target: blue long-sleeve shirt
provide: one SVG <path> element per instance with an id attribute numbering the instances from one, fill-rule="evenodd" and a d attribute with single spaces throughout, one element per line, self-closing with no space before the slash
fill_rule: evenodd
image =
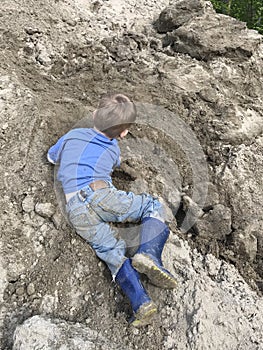
<path id="1" fill-rule="evenodd" d="M 59 139 L 56 144 L 51 147 L 48 152 L 47 157 L 51 163 L 59 165 L 57 176 L 58 180 L 61 181 L 63 189 L 65 194 L 77 191 L 92 182 L 98 180 L 102 180 L 111 181 L 111 174 L 114 168 L 115 167 L 120 165 L 120 151 L 117 140 L 108 138 L 94 129 L 90 128 L 81 128 L 77 129 L 73 129 Z"/>

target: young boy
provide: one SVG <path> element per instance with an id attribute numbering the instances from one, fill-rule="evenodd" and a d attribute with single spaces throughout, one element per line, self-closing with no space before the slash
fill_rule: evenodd
<path id="1" fill-rule="evenodd" d="M 176 288 L 176 280 L 163 266 L 161 258 L 162 251 L 169 234 L 169 230 L 163 219 L 163 208 L 158 200 L 147 194 L 134 195 L 134 193 L 121 191 L 115 188 L 112 183 L 111 174 L 115 166 L 120 166 L 120 151 L 117 138 L 123 138 L 127 135 L 129 127 L 135 122 L 137 112 L 134 103 L 125 95 L 112 93 L 104 95 L 100 100 L 98 108 L 94 113 L 94 128 L 85 128 L 73 129 L 63 136 L 48 150 L 48 159 L 52 164 L 59 163 L 58 179 L 62 184 L 66 199 L 66 208 L 69 219 L 78 234 L 86 240 L 96 252 L 97 256 L 107 264 L 113 277 L 122 289 L 130 301 L 134 314 L 132 325 L 138 327 L 149 324 L 157 310 L 156 306 L 152 301 L 141 283 L 138 272 L 142 273 L 147 275 L 151 283 L 163 288 Z M 116 239 L 114 230 L 110 227 L 109 222 L 141 222 L 140 231 L 140 246 L 131 260 L 125 256 L 126 248 L 124 240 Z"/>

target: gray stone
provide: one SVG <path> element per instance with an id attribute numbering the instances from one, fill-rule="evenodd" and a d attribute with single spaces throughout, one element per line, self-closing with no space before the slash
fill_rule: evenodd
<path id="1" fill-rule="evenodd" d="M 243 231 L 239 232 L 235 232 L 234 235 L 234 242 L 240 254 L 247 257 L 250 261 L 254 261 L 256 257 L 258 250 L 258 241 L 255 235 L 250 232 L 246 231 Z"/>
<path id="2" fill-rule="evenodd" d="M 232 224 L 235 231 L 243 234 L 245 238 L 249 240 L 251 235 L 257 238 L 260 254 L 262 254 L 263 233 L 262 232 L 263 223 L 262 218 L 262 203 L 263 199 L 262 184 L 262 172 L 263 160 L 261 156 L 257 156 L 258 152 L 263 153 L 263 137 L 257 137 L 251 145 L 246 146 L 242 144 L 231 158 L 228 165 L 222 174 L 223 164 L 217 167 L 217 172 L 222 173 L 221 178 L 221 184 L 220 191 L 226 193 L 230 194 L 229 200 L 232 210 Z"/>
<path id="3" fill-rule="evenodd" d="M 34 294 L 35 292 L 35 287 L 33 283 L 29 283 L 27 287 L 27 293 L 29 296 Z"/>
<path id="4" fill-rule="evenodd" d="M 219 97 L 215 89 L 213 89 L 210 87 L 206 87 L 199 91 L 200 98 L 201 97 L 204 101 L 212 103 L 216 103 L 218 101 Z"/>
<path id="5" fill-rule="evenodd" d="M 52 217 L 52 221 L 54 225 L 57 230 L 60 228 L 61 228 L 62 225 L 65 220 L 65 219 L 60 211 L 57 210 Z"/>
<path id="6" fill-rule="evenodd" d="M 48 50 L 45 45 L 39 42 L 36 46 L 36 60 L 42 65 L 46 67 L 50 66 L 51 64 L 51 59 L 50 54 Z"/>
<path id="7" fill-rule="evenodd" d="M 32 212 L 34 209 L 35 205 L 33 197 L 32 197 L 29 195 L 27 195 L 23 201 L 22 203 L 22 207 L 25 212 L 28 213 Z"/>
<path id="8" fill-rule="evenodd" d="M 216 56 L 223 56 L 242 60 L 246 60 L 252 56 L 254 51 L 258 48 L 262 40 L 261 36 L 255 32 L 247 30 L 245 24 L 233 18 L 220 15 L 216 15 L 212 16 L 206 16 L 194 18 L 194 19 L 172 32 L 165 40 L 170 43 L 174 51 L 190 55 L 193 58 L 200 60 L 209 60 Z"/>
<path id="9" fill-rule="evenodd" d="M 25 290 L 23 286 L 21 286 L 16 289 L 16 293 L 18 296 L 22 296 L 24 294 Z"/>
<path id="10" fill-rule="evenodd" d="M 50 218 L 55 212 L 55 208 L 53 204 L 51 203 L 37 203 L 35 206 L 35 212 L 41 216 L 44 217 Z"/>
<path id="11" fill-rule="evenodd" d="M 180 1 L 176 1 L 174 4 L 167 7 L 162 11 L 156 23 L 156 28 L 159 33 L 166 33 L 175 29 L 179 27 L 190 20 L 190 19 L 203 13 L 203 8 L 202 4 L 200 0 L 182 0 Z"/>
<path id="12" fill-rule="evenodd" d="M 198 204 L 193 201 L 192 198 L 186 195 L 183 195 L 182 198 L 184 209 L 185 212 L 188 212 L 191 217 L 195 218 L 195 219 L 203 216 L 204 214 L 203 210 L 198 205 Z"/>
<path id="13" fill-rule="evenodd" d="M 217 204 L 201 218 L 197 220 L 196 225 L 198 229 L 200 237 L 207 237 L 219 239 L 223 239 L 232 232 L 231 222 L 231 210 L 223 205 L 221 204 Z"/>
<path id="14" fill-rule="evenodd" d="M 179 350 L 192 349 L 190 350 L 209 349 L 221 349 L 222 346 L 226 349 L 230 350 L 239 348 L 252 350 L 256 346 L 255 341 L 259 344 L 263 344 L 262 323 L 263 300 L 261 296 L 258 300 L 256 292 L 252 292 L 250 288 L 238 274 L 234 267 L 210 255 L 205 258 L 195 251 L 193 253 L 187 244 L 183 243 L 184 247 L 184 254 L 188 254 L 188 258 L 192 263 L 190 269 L 188 264 L 182 271 L 183 278 L 176 274 L 179 281 L 178 289 L 174 292 L 172 305 L 168 303 L 164 305 L 161 311 L 163 327 L 168 327 L 168 334 L 163 345 L 163 349 L 171 349 L 175 348 Z M 164 265 L 173 271 L 173 266 L 177 249 L 170 242 L 165 248 L 165 252 Z M 251 318 L 251 312 L 255 312 L 254 317 Z M 174 325 L 176 325 L 177 332 L 174 331 Z M 190 317 L 191 310 L 195 313 Z M 180 340 L 177 339 L 180 333 Z M 212 278 L 207 275 L 207 273 L 212 276 Z M 173 324 L 170 323 L 173 318 Z"/>
<path id="15" fill-rule="evenodd" d="M 95 331 L 81 324 L 71 324 L 65 321 L 56 319 L 52 319 L 42 316 L 34 316 L 26 321 L 16 329 L 14 336 L 14 341 L 13 350 L 36 350 L 41 348 L 43 350 L 57 349 L 70 350 L 94 350 L 101 348 L 112 350 L 128 350 L 128 348 L 124 346 L 116 344 L 109 339 L 106 338 L 97 331 Z"/>

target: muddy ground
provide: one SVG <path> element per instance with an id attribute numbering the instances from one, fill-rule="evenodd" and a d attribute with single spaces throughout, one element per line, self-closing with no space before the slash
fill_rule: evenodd
<path id="1" fill-rule="evenodd" d="M 36 314 L 96 330 L 114 345 L 136 349 L 260 349 L 261 320 L 258 316 L 262 307 L 263 275 L 263 200 L 262 169 L 263 169 L 262 38 L 257 32 L 247 30 L 245 24 L 214 12 L 209 1 L 100 1 L 66 0 L 29 1 L 0 0 L 0 113 L 1 113 L 1 349 L 27 349 L 18 335 L 13 335 L 18 325 Z M 139 119 L 121 145 L 124 159 L 121 168 L 115 171 L 113 178 L 116 186 L 139 193 L 147 191 L 164 199 L 171 228 L 170 245 L 164 258 L 181 282 L 178 293 L 159 290 L 143 280 L 161 311 L 156 324 L 138 332 L 126 324 L 132 311 L 104 265 L 82 239 L 77 237 L 61 211 L 62 197 L 56 196 L 58 185 L 55 180 L 54 169 L 46 160 L 46 152 L 57 138 L 74 126 L 90 124 L 99 96 L 107 91 L 121 91 L 138 103 Z M 246 306 L 233 312 L 222 301 L 231 288 L 252 309 L 246 314 Z M 243 324 L 233 328 L 213 321 L 211 316 L 229 310 L 234 320 L 243 319 Z M 132 254 L 136 243 L 136 230 L 125 225 L 118 228 L 128 241 L 129 253 Z M 182 301 L 190 288 L 203 291 L 200 297 Z M 204 307 L 205 295 L 208 299 L 218 287 L 218 296 L 211 303 L 211 312 Z M 200 281 L 190 285 L 191 275 L 206 279 L 207 290 Z M 191 311 L 189 300 L 193 300 L 192 310 L 202 310 L 197 322 Z M 195 324 L 209 320 L 201 331 Z M 59 349 L 59 344 L 47 345 L 45 349 Z M 223 282 L 225 277 L 229 284 L 227 291 Z M 218 342 L 211 335 L 218 334 Z"/>

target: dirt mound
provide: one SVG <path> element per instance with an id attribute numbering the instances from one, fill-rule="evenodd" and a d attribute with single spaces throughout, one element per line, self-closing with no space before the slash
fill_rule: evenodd
<path id="1" fill-rule="evenodd" d="M 101 346 L 146 349 L 222 349 L 262 349 L 263 234 L 262 200 L 263 138 L 262 81 L 263 53 L 262 36 L 232 18 L 216 14 L 208 1 L 131 0 L 123 1 L 46 0 L 42 1 L 1 0 L 0 13 L 1 48 L 0 52 L 1 174 L 1 221 L 0 298 L 3 306 L 1 316 L 1 349 L 51 348 L 56 349 L 61 346 L 59 336 L 63 336 L 65 349 L 81 347 L 87 340 L 94 349 L 96 338 Z M 114 183 L 121 188 L 138 192 L 148 191 L 161 197 L 167 208 L 171 234 L 164 255 L 164 262 L 179 279 L 178 290 L 173 292 L 161 290 L 142 280 L 161 310 L 155 324 L 139 331 L 128 328 L 129 304 L 112 281 L 109 272 L 83 240 L 75 235 L 62 213 L 54 191 L 54 170 L 46 160 L 46 151 L 60 136 L 78 123 L 91 123 L 90 117 L 100 95 L 109 90 L 118 90 L 131 96 L 138 106 L 140 117 L 126 141 L 121 143 L 124 163 L 114 174 Z M 119 226 L 120 233 L 127 237 L 130 255 L 136 244 L 136 229 Z M 56 334 L 58 338 L 50 338 L 50 334 Z"/>

